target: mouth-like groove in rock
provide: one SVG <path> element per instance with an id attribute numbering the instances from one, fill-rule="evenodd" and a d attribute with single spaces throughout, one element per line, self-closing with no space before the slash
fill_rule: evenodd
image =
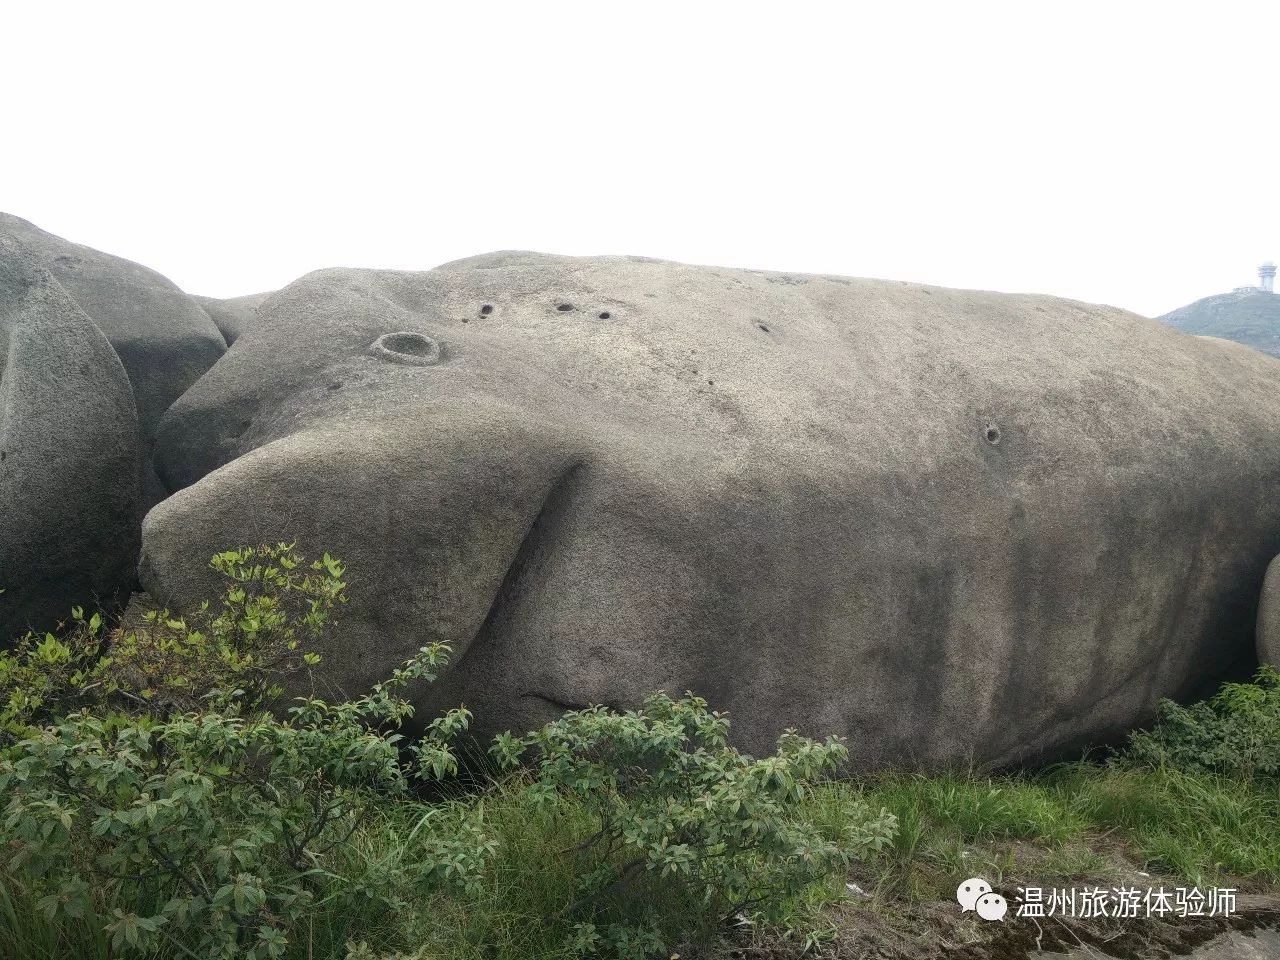
<path id="1" fill-rule="evenodd" d="M 522 578 L 526 571 L 536 563 L 550 538 L 550 528 L 563 518 L 572 490 L 583 470 L 583 462 L 571 463 L 550 486 L 540 506 L 506 570 L 480 626 L 452 669 L 458 671 L 467 660 L 474 657 L 476 649 L 486 647 L 493 636 L 495 625 L 501 621 L 508 602 L 518 596 Z M 551 697 L 538 694 L 530 694 L 551 703 L 555 702 Z"/>
<path id="2" fill-rule="evenodd" d="M 581 711 L 589 708 L 589 704 L 563 700 L 547 695 L 530 691 L 520 694 L 521 698 L 539 701 L 550 706 L 558 713 L 563 713 L 571 711 Z"/>

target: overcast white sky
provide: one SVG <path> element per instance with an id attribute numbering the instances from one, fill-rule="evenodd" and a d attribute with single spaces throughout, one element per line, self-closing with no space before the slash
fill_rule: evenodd
<path id="1" fill-rule="evenodd" d="M 492 249 L 521 248 L 572 254 L 633 253 L 692 262 L 915 280 L 955 286 L 1053 293 L 1154 314 L 1253 280 L 1258 261 L 1280 258 L 1280 2 L 843 3 L 656 2 L 235 3 L 220 3 L 0 3 L 0 85 L 7 106 L 0 130 L 0 207 L 65 237 L 143 262 L 194 293 L 229 296 L 277 288 L 310 269 L 338 265 L 418 269 Z"/>

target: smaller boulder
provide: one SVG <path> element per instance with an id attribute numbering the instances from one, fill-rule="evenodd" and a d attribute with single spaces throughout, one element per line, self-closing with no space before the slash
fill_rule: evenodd
<path id="1" fill-rule="evenodd" d="M 1280 556 L 1271 560 L 1267 568 L 1262 588 L 1257 617 L 1256 637 L 1258 658 L 1259 662 L 1280 669 Z"/>
<path id="2" fill-rule="evenodd" d="M 139 540 L 140 493 L 138 476 L 139 440 L 135 401 L 125 369 L 106 337 L 30 251 L 11 238 L 0 236 L 0 591 L 0 644 L 6 644 L 29 629 L 44 630 L 67 618 L 73 605 L 112 610 L 128 597 Z"/>
<path id="3" fill-rule="evenodd" d="M 164 412 L 226 352 L 226 341 L 216 324 L 195 301 L 165 277 L 139 264 L 57 237 L 16 216 L 0 213 L 0 235 L 9 237 L 21 245 L 39 266 L 46 270 L 104 334 L 123 365 L 133 389 L 140 433 L 140 478 L 147 507 L 167 495 L 149 463 L 156 429 Z"/>

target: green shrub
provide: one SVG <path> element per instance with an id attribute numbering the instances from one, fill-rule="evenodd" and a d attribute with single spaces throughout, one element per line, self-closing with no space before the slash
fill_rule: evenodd
<path id="1" fill-rule="evenodd" d="M 727 746 L 728 720 L 695 697 L 653 696 L 637 711 L 577 710 L 525 737 L 498 737 L 493 752 L 507 766 L 530 763 L 482 789 L 414 791 L 416 782 L 440 784 L 458 772 L 453 743 L 470 722 L 462 707 L 435 718 L 412 743 L 398 732 L 413 713 L 406 688 L 432 680 L 449 655 L 444 645 L 430 645 L 366 696 L 333 703 L 311 694 L 286 707 L 282 695 L 318 660 L 306 647 L 323 640 L 345 595 L 344 568 L 330 556 L 310 565 L 288 544 L 223 552 L 212 563 L 226 581 L 220 601 L 183 616 L 154 611 L 136 628 L 108 631 L 101 618 L 75 611 L 69 630 L 24 640 L 0 662 L 0 953 L 17 957 L 250 957 L 375 956 L 649 957 L 684 939 L 711 938 L 727 923 L 770 921 L 802 934 L 837 871 L 890 841 L 895 819 L 851 796 L 817 814 L 815 786 L 847 758 L 839 739 L 816 742 L 787 731 L 773 756 L 757 760 Z"/>
<path id="2" fill-rule="evenodd" d="M 319 656 L 303 647 L 320 641 L 331 626 L 334 609 L 346 601 L 343 565 L 327 555 L 309 565 L 290 543 L 228 551 L 212 557 L 211 565 L 226 583 L 218 605 L 205 604 L 185 617 L 164 610 L 148 612 L 138 627 L 108 634 L 99 613 L 85 619 L 82 609 L 73 610 L 69 628 L 61 634 L 25 635 L 10 652 L 0 651 L 0 743 L 23 735 L 31 729 L 82 708 L 162 718 L 178 713 L 233 703 L 250 712 L 278 700 L 283 686 L 319 662 Z"/>
<path id="3" fill-rule="evenodd" d="M 1211 699 L 1184 707 L 1167 700 L 1160 702 L 1157 724 L 1151 730 L 1135 732 L 1122 756 L 1122 762 L 1145 767 L 1170 767 L 1182 770 L 1215 773 L 1238 778 L 1272 778 L 1280 776 L 1280 673 L 1270 666 L 1262 666 L 1251 683 L 1228 683 Z"/>
<path id="4" fill-rule="evenodd" d="M 314 698 L 298 703 L 283 720 L 265 711 L 246 717 L 229 708 L 156 721 L 78 712 L 18 743 L 0 763 L 0 793 L 7 796 L 2 825 L 10 854 L 5 868 L 42 892 L 36 906 L 50 917 L 75 920 L 95 911 L 105 889 L 131 909 L 117 908 L 104 929 L 116 951 L 170 945 L 203 957 L 278 957 L 317 903 L 374 902 L 389 911 L 405 908 L 393 893 L 409 883 L 453 882 L 464 887 L 478 883 L 493 846 L 473 821 L 462 824 L 449 838 L 425 833 L 415 857 L 399 861 L 396 872 L 344 876 L 330 869 L 333 853 L 379 805 L 408 795 L 411 778 L 437 780 L 456 771 L 450 740 L 467 727 L 468 714 L 459 708 L 434 720 L 404 759 L 396 729 L 413 710 L 398 692 L 410 682 L 432 680 L 448 651 L 438 644 L 425 649 L 366 697 L 334 705 Z"/>
<path id="5" fill-rule="evenodd" d="M 838 737 L 819 743 L 787 730 L 773 756 L 756 760 L 727 745 L 728 719 L 691 694 L 676 701 L 661 693 L 650 696 L 640 710 L 620 712 L 600 707 L 571 712 L 524 738 L 501 735 L 491 750 L 502 765 L 512 766 L 529 756 L 534 777 L 525 791 L 537 802 L 551 808 L 569 799 L 588 816 L 589 834 L 566 854 L 575 858 L 580 879 L 573 899 L 561 912 L 574 925 L 573 948 L 581 955 L 603 954 L 639 960 L 694 932 L 689 923 L 709 928 L 744 915 L 776 920 L 783 907 L 810 885 L 887 844 L 895 830 L 892 815 L 858 804 L 841 823 L 826 829 L 802 815 L 802 805 L 817 784 L 848 757 Z"/>

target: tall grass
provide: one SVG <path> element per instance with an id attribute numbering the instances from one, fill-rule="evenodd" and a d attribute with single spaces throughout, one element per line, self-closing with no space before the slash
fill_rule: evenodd
<path id="1" fill-rule="evenodd" d="M 828 786 L 814 804 L 822 819 L 838 818 L 841 801 L 860 799 L 895 813 L 899 831 L 892 846 L 865 870 L 882 894 L 912 899 L 949 898 L 960 881 L 978 874 L 994 882 L 1013 876 L 1053 880 L 1094 879 L 1117 867 L 1117 855 L 1143 870 L 1201 886 L 1226 882 L 1260 890 L 1280 886 L 1280 782 L 1261 779 L 1235 779 L 1211 773 L 1165 768 L 1147 769 L 1083 762 L 1060 765 L 1037 773 L 994 777 L 972 774 L 935 776 L 893 775 Z"/>
<path id="2" fill-rule="evenodd" d="M 1105 850 L 1120 849 L 1140 868 L 1202 886 L 1229 881 L 1247 888 L 1270 889 L 1280 884 L 1280 786 L 1268 781 L 1241 781 L 1205 773 L 1075 763 L 1031 775 L 988 777 L 972 774 L 930 777 L 897 775 L 824 784 L 804 802 L 803 815 L 820 827 L 836 827 L 860 802 L 887 809 L 899 818 L 896 839 L 878 858 L 859 866 L 853 879 L 882 898 L 949 899 L 958 883 L 977 874 L 997 883 L 1027 877 L 1048 881 L 1096 878 L 1111 866 Z M 404 907 L 391 913 L 317 903 L 306 929 L 293 932 L 289 960 L 344 958 L 348 942 L 366 945 L 369 956 L 404 954 L 448 960 L 570 960 L 571 925 L 564 917 L 579 885 L 574 848 L 584 839 L 589 819 L 569 798 L 549 807 L 532 803 L 518 781 L 506 781 L 450 803 L 392 802 L 357 828 L 328 870 L 373 878 L 395 875 L 394 863 L 418 857 L 415 845 L 457 829 L 464 816 L 479 814 L 500 848 L 481 889 L 471 893 L 447 892 L 434 883 L 391 891 Z M 27 877 L 0 871 L 0 955 L 9 960 L 123 960 L 110 952 L 103 928 L 116 908 L 144 912 L 168 893 L 134 884 L 99 890 L 93 914 L 50 924 L 37 902 L 43 892 Z M 835 877 L 795 898 L 790 907 L 798 929 L 813 930 L 815 914 L 843 894 L 845 877 Z M 696 904 L 657 900 L 655 910 L 687 912 L 682 925 L 696 929 Z M 190 956 L 176 942 L 162 960 Z M 703 929 L 704 947 L 713 947 L 716 932 Z"/>
<path id="3" fill-rule="evenodd" d="M 425 883 L 387 891 L 404 906 L 391 913 L 371 905 L 363 910 L 317 900 L 306 928 L 292 933 L 288 960 L 316 960 L 346 957 L 348 944 L 363 946 L 362 955 L 389 956 L 399 953 L 452 960 L 569 960 L 572 924 L 565 914 L 576 898 L 580 877 L 576 849 L 589 833 L 587 813 L 567 797 L 550 807 L 533 803 L 518 779 L 492 784 L 480 795 L 443 803 L 393 802 L 357 827 L 326 869 L 343 876 L 373 878 L 396 875 L 396 861 L 413 862 L 421 855 L 414 846 L 455 831 L 464 819 L 480 813 L 487 831 L 499 841 L 499 853 L 481 889 L 467 893 Z M 119 960 L 137 955 L 112 953 L 103 930 L 116 908 L 142 913 L 167 899 L 168 891 L 131 883 L 98 891 L 92 912 L 77 921 L 49 922 L 38 902 L 44 891 L 32 876 L 0 872 L 0 956 L 7 960 Z M 669 927 L 699 930 L 698 904 L 655 891 L 647 891 Z M 182 943 L 173 942 L 170 951 L 156 955 L 167 960 L 192 956 Z M 717 932 L 703 927 L 702 936 L 713 940 Z M 817 901 L 796 904 L 797 913 Z"/>

